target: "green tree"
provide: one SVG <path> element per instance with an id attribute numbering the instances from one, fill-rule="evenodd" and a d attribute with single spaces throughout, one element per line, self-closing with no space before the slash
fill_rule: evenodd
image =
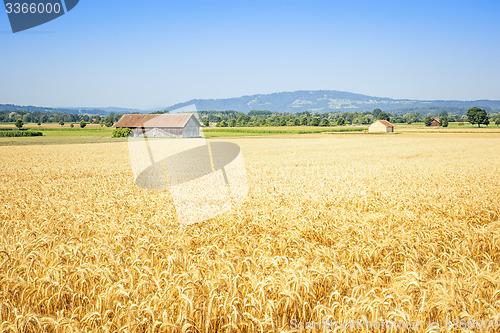
<path id="1" fill-rule="evenodd" d="M 467 116 L 469 123 L 474 124 L 472 125 L 477 124 L 479 128 L 481 124 L 488 125 L 489 123 L 489 119 L 487 114 L 485 110 L 482 109 L 477 107 L 473 107 L 467 111 Z"/>
<path id="2" fill-rule="evenodd" d="M 321 121 L 319 126 L 330 126 L 330 122 L 328 118 L 323 118 Z"/>
<path id="3" fill-rule="evenodd" d="M 64 124 L 65 124 L 63 120 L 62 119 L 59 121 L 59 125 L 64 126 Z"/>
<path id="4" fill-rule="evenodd" d="M 26 113 L 25 115 L 24 113 L 22 120 L 23 118 L 23 123 L 27 123 L 31 122 L 32 118 L 30 113 Z"/>
<path id="5" fill-rule="evenodd" d="M 497 117 L 495 121 L 495 123 L 498 127 L 500 124 L 500 117 Z"/>
<path id="6" fill-rule="evenodd" d="M 431 126 L 431 123 L 433 119 L 431 116 L 426 116 L 424 120 L 425 127 L 426 126 Z"/>
<path id="7" fill-rule="evenodd" d="M 343 126 L 345 123 L 345 119 L 343 117 L 339 117 L 336 122 L 337 126 Z"/>
<path id="8" fill-rule="evenodd" d="M 80 123 L 80 126 L 81 128 L 85 128 L 87 124 L 88 123 L 84 120 L 83 119 Z"/>
<path id="9" fill-rule="evenodd" d="M 21 128 L 22 128 L 24 124 L 23 120 L 19 118 L 17 121 L 16 119 L 15 126 L 20 129 Z"/>
<path id="10" fill-rule="evenodd" d="M 377 119 L 382 120 L 390 121 L 390 115 L 388 113 L 384 112 L 380 112 L 377 117 Z"/>
<path id="11" fill-rule="evenodd" d="M 104 125 L 107 127 L 112 127 L 114 124 L 113 118 L 110 116 L 109 116 L 104 119 Z"/>
<path id="12" fill-rule="evenodd" d="M 319 126 L 321 120 L 320 117 L 313 117 L 311 120 L 311 121 L 310 125 L 313 126 Z"/>
<path id="13" fill-rule="evenodd" d="M 307 117 L 308 116 L 302 116 L 300 119 L 300 125 L 303 126 L 307 126 L 309 121 Z"/>
<path id="14" fill-rule="evenodd" d="M 372 113 L 375 119 L 381 119 L 377 117 L 380 115 L 378 114 L 382 113 L 382 110 L 378 108 L 376 109 L 372 112 Z"/>
<path id="15" fill-rule="evenodd" d="M 70 128 L 74 128 L 74 124 L 72 122 L 70 125 Z"/>
<path id="16" fill-rule="evenodd" d="M 243 114 L 238 117 L 236 123 L 237 121 L 237 126 L 243 127 L 247 126 L 248 122 L 252 121 L 251 120 L 251 117 L 248 115 Z"/>
<path id="17" fill-rule="evenodd" d="M 39 120 L 37 123 L 38 126 L 41 126 L 41 122 Z"/>
<path id="18" fill-rule="evenodd" d="M 15 112 L 11 112 L 10 114 L 9 112 L 9 122 L 14 121 L 14 119 L 21 117 L 21 115 L 20 115 Z"/>
<path id="19" fill-rule="evenodd" d="M 221 120 L 218 124 L 217 122 L 217 127 L 228 127 L 228 125 L 226 121 L 227 120 Z"/>
<path id="20" fill-rule="evenodd" d="M 132 131 L 130 128 L 117 128 L 113 131 L 112 136 L 112 137 L 116 138 L 125 137 L 129 137 Z"/>
<path id="21" fill-rule="evenodd" d="M 440 123 L 442 127 L 448 127 L 449 122 L 447 117 L 443 117 L 440 119 Z"/>
<path id="22" fill-rule="evenodd" d="M 205 127 L 209 127 L 210 123 L 209 125 L 209 121 L 207 117 L 205 120 L 204 118 L 202 125 Z"/>
<path id="23" fill-rule="evenodd" d="M 235 127 L 236 125 L 236 119 L 231 119 L 229 122 L 229 127 Z"/>

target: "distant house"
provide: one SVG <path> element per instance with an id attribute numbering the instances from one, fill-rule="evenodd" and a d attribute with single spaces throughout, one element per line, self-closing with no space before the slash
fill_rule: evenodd
<path id="1" fill-rule="evenodd" d="M 430 126 L 440 126 L 440 119 L 433 119 L 430 124 Z"/>
<path id="2" fill-rule="evenodd" d="M 374 122 L 374 123 L 370 125 L 368 129 L 369 133 L 390 133 L 394 132 L 394 130 L 395 126 L 389 122 L 385 120 L 378 120 Z"/>
<path id="3" fill-rule="evenodd" d="M 197 119 L 193 114 L 125 114 L 115 125 L 116 128 L 128 128 L 132 130 L 131 136 L 136 136 L 146 134 L 147 137 L 183 137 L 187 138 L 200 137 L 200 131 L 201 125 Z"/>

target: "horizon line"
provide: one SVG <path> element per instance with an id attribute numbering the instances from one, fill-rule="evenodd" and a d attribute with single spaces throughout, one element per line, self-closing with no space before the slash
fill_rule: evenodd
<path id="1" fill-rule="evenodd" d="M 259 93 L 236 96 L 232 97 L 218 98 L 194 98 L 181 102 L 175 103 L 167 107 L 157 107 L 153 108 L 149 107 L 139 107 L 141 108 L 126 106 L 49 106 L 45 105 L 43 106 L 30 104 L 16 103 L 0 103 L 0 105 L 11 105 L 23 107 L 33 107 L 59 109 L 87 109 L 91 108 L 96 109 L 106 109 L 110 108 L 127 109 L 142 111 L 148 111 L 161 109 L 164 110 L 170 107 L 182 104 L 190 103 L 194 101 L 200 101 L 223 100 L 235 99 L 247 97 L 261 96 L 286 93 L 309 92 L 337 92 L 376 98 L 381 99 L 388 99 L 398 101 L 434 102 L 470 102 L 491 101 L 500 102 L 500 98 L 496 99 L 483 98 L 479 99 L 419 99 L 399 98 L 376 96 L 342 90 L 330 89 L 324 89 L 308 90 L 298 89 L 300 90 L 286 91 L 281 91 L 266 93 Z"/>

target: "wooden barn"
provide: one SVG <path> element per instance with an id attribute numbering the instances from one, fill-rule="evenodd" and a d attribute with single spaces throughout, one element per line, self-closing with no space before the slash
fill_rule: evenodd
<path id="1" fill-rule="evenodd" d="M 136 136 L 146 134 L 147 137 L 180 137 L 191 138 L 200 137 L 200 131 L 201 125 L 194 114 L 125 114 L 115 125 L 116 128 L 130 128 L 132 132 L 131 136 Z"/>
<path id="2" fill-rule="evenodd" d="M 385 120 L 378 120 L 374 122 L 374 123 L 370 125 L 368 129 L 369 133 L 393 133 L 394 131 L 395 126 L 389 122 Z"/>
<path id="3" fill-rule="evenodd" d="M 430 124 L 430 126 L 440 126 L 440 119 L 433 119 Z"/>

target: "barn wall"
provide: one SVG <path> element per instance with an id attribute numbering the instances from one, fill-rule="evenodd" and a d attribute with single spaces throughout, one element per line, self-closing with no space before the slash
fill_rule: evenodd
<path id="1" fill-rule="evenodd" d="M 183 131 L 182 129 L 172 128 L 162 128 L 165 132 L 174 136 L 181 136 L 183 135 Z"/>
<path id="2" fill-rule="evenodd" d="M 200 137 L 200 134 L 199 127 L 193 126 L 189 126 L 191 127 L 185 127 L 183 131 L 183 136 L 189 138 Z"/>
<path id="3" fill-rule="evenodd" d="M 192 138 L 196 137 L 200 137 L 200 128 L 195 121 L 191 118 L 187 123 L 183 130 L 183 137 Z"/>
<path id="4" fill-rule="evenodd" d="M 386 128 L 383 124 L 379 123 L 373 123 L 369 128 L 369 132 L 386 132 Z"/>

